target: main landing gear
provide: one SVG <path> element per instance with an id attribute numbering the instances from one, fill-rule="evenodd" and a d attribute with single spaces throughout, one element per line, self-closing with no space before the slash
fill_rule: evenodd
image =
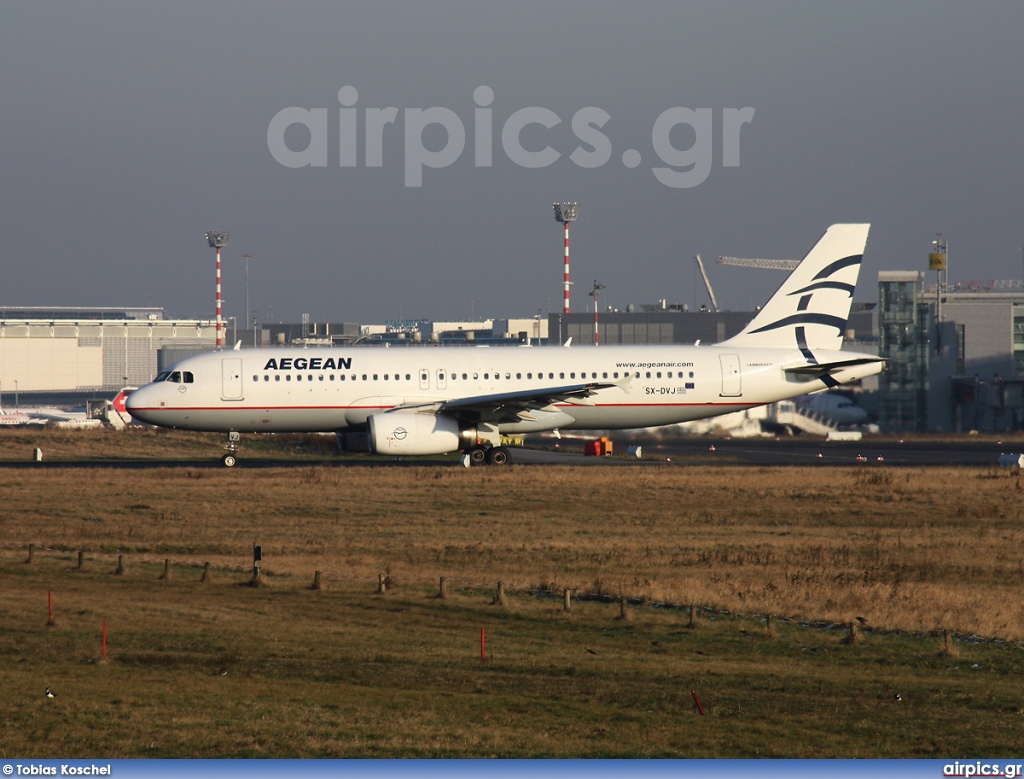
<path id="1" fill-rule="evenodd" d="M 508 464 L 511 459 L 510 451 L 507 447 L 501 446 L 478 446 L 466 451 L 471 465 L 475 466 L 484 464 L 502 466 Z"/>
<path id="2" fill-rule="evenodd" d="M 229 468 L 234 467 L 237 463 L 237 452 L 239 448 L 240 434 L 235 431 L 229 431 L 227 443 L 223 448 L 228 451 L 221 459 L 223 465 Z"/>

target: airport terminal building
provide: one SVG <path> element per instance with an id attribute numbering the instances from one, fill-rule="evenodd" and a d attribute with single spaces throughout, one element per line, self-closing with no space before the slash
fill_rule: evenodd
<path id="1" fill-rule="evenodd" d="M 194 350 L 214 348 L 216 343 L 216 322 L 208 320 L 168 320 L 160 308 L 28 308 L 0 307 L 0 403 L 77 403 L 94 396 L 112 396 L 125 386 L 138 386 L 151 380 L 156 375 L 160 350 Z"/>

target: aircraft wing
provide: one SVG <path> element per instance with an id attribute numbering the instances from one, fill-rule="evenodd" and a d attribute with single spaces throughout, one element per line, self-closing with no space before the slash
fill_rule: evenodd
<path id="1" fill-rule="evenodd" d="M 468 397 L 423 404 L 407 404 L 395 407 L 394 411 L 413 411 L 455 418 L 475 423 L 509 423 L 532 419 L 530 411 L 541 410 L 559 402 L 580 405 L 593 405 L 589 398 L 599 390 L 614 387 L 626 387 L 624 379 L 617 382 L 599 381 Z"/>

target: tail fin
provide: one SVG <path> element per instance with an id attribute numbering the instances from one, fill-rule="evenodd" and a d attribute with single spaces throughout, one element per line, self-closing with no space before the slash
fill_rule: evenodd
<path id="1" fill-rule="evenodd" d="M 721 343 L 732 346 L 797 347 L 801 349 L 840 350 L 850 310 L 870 224 L 835 224 L 830 227 L 751 322 L 739 334 Z"/>

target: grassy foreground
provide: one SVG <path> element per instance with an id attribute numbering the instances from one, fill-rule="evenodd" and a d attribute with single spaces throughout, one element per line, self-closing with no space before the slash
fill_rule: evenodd
<path id="1" fill-rule="evenodd" d="M 654 467 L 582 468 L 333 467 L 313 464 L 290 468 L 6 469 L 0 492 L 0 663 L 3 669 L 1 757 L 390 756 L 1015 756 L 1022 751 L 1024 610 L 1019 595 L 1024 576 L 1019 479 L 1008 472 L 963 469 Z M 252 542 L 263 545 L 264 587 L 249 587 Z M 183 452 L 193 437 L 154 436 L 153 451 Z M 564 612 L 561 589 L 612 599 L 576 601 Z M 859 615 L 868 625 L 852 643 L 846 626 Z M 702 605 L 691 628 L 688 609 L 663 608 L 662 603 Z M 507 583 L 507 603 L 492 603 L 498 579 Z M 56 625 L 47 628 L 47 591 L 53 592 Z M 210 439 L 195 438 L 200 457 L 210 457 Z M 107 659 L 100 658 L 103 621 L 108 625 Z M 437 598 L 441 576 L 449 578 L 449 598 Z M 55 437 L 39 444 L 51 453 L 63 445 Z M 377 594 L 378 574 L 387 576 L 387 593 Z M 618 596 L 635 598 L 622 617 Z M 835 627 L 800 627 L 799 621 L 820 621 Z M 204 562 L 211 562 L 210 581 L 200 581 Z M 325 589 L 309 588 L 319 570 Z"/>

